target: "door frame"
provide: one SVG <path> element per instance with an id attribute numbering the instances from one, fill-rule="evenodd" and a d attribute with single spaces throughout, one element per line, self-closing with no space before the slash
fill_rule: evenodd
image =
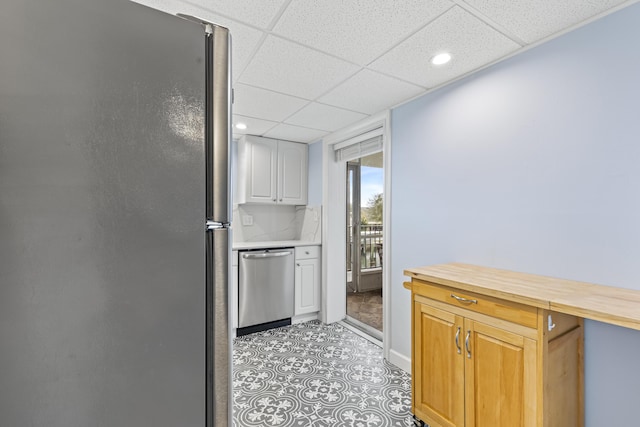
<path id="1" fill-rule="evenodd" d="M 322 215 L 323 219 L 322 236 L 322 287 L 321 320 L 325 323 L 332 323 L 343 320 L 346 316 L 346 226 L 346 161 L 336 162 L 333 145 L 337 143 L 375 129 L 382 127 L 383 143 L 383 178 L 384 182 L 383 229 L 383 239 L 384 243 L 382 288 L 383 300 L 383 354 L 385 359 L 389 360 L 391 345 L 391 320 L 390 310 L 392 306 L 391 295 L 391 175 L 391 147 L 390 110 L 386 110 L 345 129 L 329 135 L 323 139 L 323 179 L 323 204 Z"/>
<path id="2" fill-rule="evenodd" d="M 360 271 L 359 253 L 360 243 L 356 244 L 356 238 L 360 236 L 360 225 L 361 207 L 356 204 L 351 208 L 351 213 L 353 217 L 352 224 L 352 236 L 346 236 L 346 242 L 351 242 L 351 256 L 349 262 L 351 262 L 352 285 L 355 289 L 359 289 Z M 354 163 L 348 161 L 346 166 L 347 172 L 345 184 L 349 184 L 349 172 L 353 169 L 352 181 L 351 185 L 352 197 L 345 202 L 346 212 L 347 217 L 349 213 L 348 200 L 360 202 L 360 168 Z M 349 186 L 347 185 L 344 192 L 348 192 Z M 358 252 L 355 250 L 357 245 Z"/>

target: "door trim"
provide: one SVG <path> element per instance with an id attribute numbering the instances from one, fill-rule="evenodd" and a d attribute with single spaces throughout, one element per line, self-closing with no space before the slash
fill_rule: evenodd
<path id="1" fill-rule="evenodd" d="M 385 359 L 389 360 L 391 345 L 391 317 L 390 313 L 392 305 L 391 296 L 391 178 L 391 145 L 390 110 L 386 110 L 346 129 L 323 138 L 323 178 L 322 277 L 322 297 L 321 320 L 326 323 L 338 322 L 346 317 L 346 296 L 345 287 L 346 255 L 346 226 L 346 162 L 336 162 L 333 148 L 334 144 L 382 126 L 383 132 L 383 178 L 384 182 L 383 231 L 384 250 L 383 255 L 383 341 L 383 352 Z"/>
<path id="2" fill-rule="evenodd" d="M 351 317 L 347 315 L 345 319 L 340 322 L 343 326 L 356 334 L 362 337 L 381 348 L 383 348 L 383 342 L 375 336 L 363 331 L 359 326 L 354 326 L 355 322 L 361 323 L 358 320 Z M 365 327 L 369 326 L 363 323 L 362 323 Z"/>
<path id="3" fill-rule="evenodd" d="M 360 190 L 361 179 L 360 170 L 360 165 L 348 161 L 346 166 L 347 170 L 347 174 L 345 178 L 345 184 L 348 184 L 350 171 L 353 171 L 351 176 L 352 180 L 351 187 L 347 186 L 345 192 L 351 191 L 351 197 L 345 202 L 346 214 L 347 217 L 349 213 L 348 202 L 351 201 L 354 206 L 351 209 L 351 213 L 354 218 L 351 223 L 351 236 L 346 236 L 346 242 L 351 242 L 351 256 L 349 261 L 351 264 L 352 285 L 354 292 L 360 288 L 360 281 L 361 269 L 359 252 L 361 244 L 356 242 L 360 235 L 361 215 L 361 209 L 359 205 L 361 201 Z"/>

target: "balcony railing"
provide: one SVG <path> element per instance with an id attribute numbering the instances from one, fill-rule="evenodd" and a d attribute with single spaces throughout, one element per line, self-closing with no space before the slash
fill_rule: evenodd
<path id="1" fill-rule="evenodd" d="M 374 269 L 382 267 L 383 242 L 383 224 L 367 224 L 365 225 L 360 225 L 360 270 Z M 347 234 L 350 243 L 347 246 L 347 270 L 351 272 L 351 253 L 353 246 L 353 227 L 348 225 Z"/>

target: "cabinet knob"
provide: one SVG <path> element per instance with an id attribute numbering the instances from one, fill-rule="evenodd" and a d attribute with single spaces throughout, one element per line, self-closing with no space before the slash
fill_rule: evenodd
<path id="1" fill-rule="evenodd" d="M 281 197 L 279 201 L 282 202 L 283 200 Z"/>
<path id="2" fill-rule="evenodd" d="M 299 268 L 300 264 L 299 263 L 296 264 Z"/>

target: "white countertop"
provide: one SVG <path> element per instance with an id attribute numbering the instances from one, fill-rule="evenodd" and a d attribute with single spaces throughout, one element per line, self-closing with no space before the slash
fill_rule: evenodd
<path id="1" fill-rule="evenodd" d="M 271 241 L 249 242 L 234 242 L 232 246 L 233 250 L 257 249 L 264 248 L 279 248 L 286 247 L 309 246 L 320 246 L 321 244 L 317 242 L 300 240 L 285 240 L 283 241 Z"/>

